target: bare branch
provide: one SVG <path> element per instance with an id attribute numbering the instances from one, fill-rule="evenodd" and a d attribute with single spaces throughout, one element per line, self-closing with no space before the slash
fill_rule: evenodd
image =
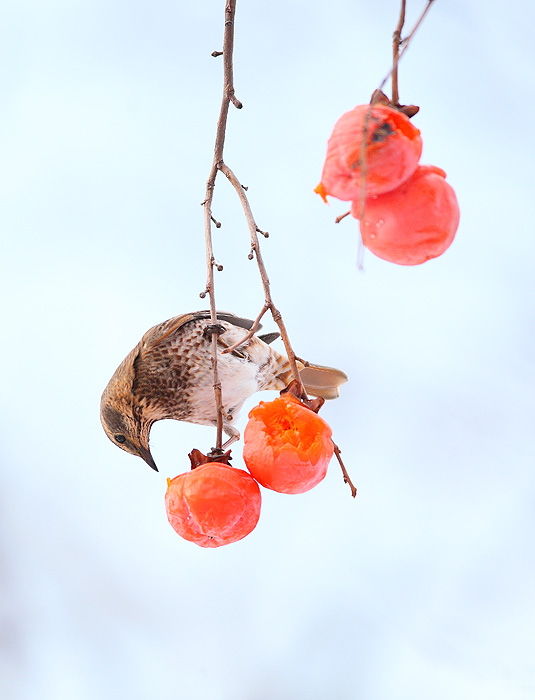
<path id="1" fill-rule="evenodd" d="M 270 289 L 270 283 L 261 253 L 257 232 L 258 228 L 254 219 L 247 196 L 237 177 L 233 172 L 224 162 L 219 162 L 218 167 L 232 184 L 242 204 L 250 232 L 252 249 L 256 257 L 265 296 L 266 304 L 270 310 L 274 321 L 278 325 L 290 365 L 293 378 L 301 387 L 306 396 L 305 390 L 300 378 L 295 356 L 280 312 L 275 306 L 272 299 Z"/>
<path id="2" fill-rule="evenodd" d="M 214 330 L 217 322 L 214 282 L 214 268 L 215 262 L 213 251 L 211 228 L 212 221 L 217 224 L 212 216 L 211 208 L 216 177 L 218 170 L 218 163 L 222 161 L 228 113 L 230 101 L 234 101 L 233 70 L 234 18 L 235 14 L 236 0 L 227 0 L 225 8 L 225 25 L 223 47 L 223 65 L 224 75 L 223 80 L 224 88 L 219 118 L 217 123 L 213 162 L 206 186 L 206 196 L 204 201 L 205 237 L 207 272 L 207 278 L 206 291 L 202 297 L 208 293 L 210 301 L 210 317 Z M 212 336 L 213 384 L 217 415 L 217 426 L 216 449 L 221 451 L 223 425 L 221 385 L 219 379 L 217 359 L 217 331 L 213 330 Z"/>
<path id="3" fill-rule="evenodd" d="M 350 477 L 342 460 L 341 455 L 341 451 L 337 445 L 333 442 L 334 449 L 334 453 L 339 463 L 342 470 L 344 481 L 346 483 L 350 486 L 351 491 L 351 495 L 355 498 L 357 494 L 357 489 L 352 482 Z"/>
<path id="4" fill-rule="evenodd" d="M 226 348 L 221 352 L 225 353 L 231 353 L 239 347 L 243 345 L 255 334 L 259 327 L 261 319 L 270 308 L 270 304 L 266 303 L 263 307 L 260 313 L 255 320 L 252 326 L 244 337 L 234 344 Z"/>
<path id="5" fill-rule="evenodd" d="M 392 79 L 392 102 L 395 106 L 399 106 L 398 70 L 399 54 L 399 50 L 401 42 L 401 34 L 405 20 L 406 0 L 401 0 L 401 7 L 399 21 L 393 35 L 393 56 Z"/>
<path id="6" fill-rule="evenodd" d="M 351 211 L 350 210 L 345 213 L 337 217 L 336 216 L 335 223 L 338 224 L 345 218 L 349 215 L 350 215 Z"/>
<path id="7" fill-rule="evenodd" d="M 411 43 L 414 36 L 428 12 L 434 0 L 427 0 L 426 6 L 408 36 L 399 43 L 404 46 L 399 54 L 397 64 L 399 62 Z M 394 69 L 394 65 L 392 67 L 381 82 L 377 90 L 382 91 L 387 81 L 392 76 Z"/>
<path id="8" fill-rule="evenodd" d="M 408 46 L 417 30 L 420 26 L 422 22 L 430 8 L 430 7 L 434 0 L 428 0 L 428 4 L 417 21 L 415 25 L 411 31 L 409 35 L 402 40 L 403 48 L 400 54 L 400 58 L 405 52 Z"/>

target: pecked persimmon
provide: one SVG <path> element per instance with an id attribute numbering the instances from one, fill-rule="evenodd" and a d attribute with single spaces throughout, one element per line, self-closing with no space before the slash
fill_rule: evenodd
<path id="1" fill-rule="evenodd" d="M 256 526 L 260 516 L 261 496 L 258 484 L 246 471 L 234 468 L 222 463 L 212 462 L 198 467 L 169 480 L 165 500 L 166 510 L 169 522 L 175 531 L 184 538 L 203 547 L 216 547 L 238 541 L 250 533 Z"/>
<path id="2" fill-rule="evenodd" d="M 279 492 L 293 494 L 302 493 L 314 487 L 324 478 L 334 450 L 331 428 L 323 419 L 290 394 L 285 394 L 270 402 L 261 402 L 249 412 L 249 420 L 245 429 L 243 457 L 249 471 L 258 482 L 265 487 Z"/>
<path id="3" fill-rule="evenodd" d="M 458 227 L 460 215 L 459 208 L 454 190 L 445 180 L 446 175 L 444 171 L 436 166 L 422 165 L 416 171 L 412 177 L 395 190 L 376 197 L 367 198 L 365 202 L 364 217 L 360 222 L 360 227 L 363 243 L 372 253 L 385 260 L 403 265 L 416 265 L 439 256 L 451 245 Z M 360 204 L 354 201 L 351 213 L 357 219 L 360 215 Z"/>
<path id="4" fill-rule="evenodd" d="M 398 187 L 415 172 L 422 150 L 422 141 L 419 131 L 405 114 L 384 104 L 376 104 L 371 109 L 369 105 L 360 105 L 342 115 L 335 125 L 327 147 L 327 153 L 320 183 L 315 191 L 326 201 L 326 196 L 330 195 L 345 201 L 353 201 L 361 199 L 362 153 L 364 132 L 366 132 L 365 149 L 365 187 L 366 197 L 382 194 Z"/>

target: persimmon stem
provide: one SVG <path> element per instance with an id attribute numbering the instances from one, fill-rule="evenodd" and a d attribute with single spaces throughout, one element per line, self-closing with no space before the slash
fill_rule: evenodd
<path id="1" fill-rule="evenodd" d="M 406 0 L 401 0 L 401 7 L 399 20 L 393 35 L 393 56 L 392 79 L 392 102 L 394 106 L 399 106 L 398 68 L 399 58 L 399 50 L 401 42 L 401 33 L 405 22 Z"/>

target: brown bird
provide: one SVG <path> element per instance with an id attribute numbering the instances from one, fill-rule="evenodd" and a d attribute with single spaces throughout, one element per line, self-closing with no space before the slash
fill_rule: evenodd
<path id="1" fill-rule="evenodd" d="M 156 465 L 149 450 L 149 433 L 154 422 L 163 419 L 173 419 L 204 425 L 217 425 L 217 414 L 213 386 L 212 345 L 212 326 L 209 311 L 200 311 L 175 317 L 150 329 L 119 366 L 103 393 L 101 401 L 101 421 L 108 438 L 122 449 L 141 458 L 157 472 Z M 259 390 L 284 389 L 292 379 L 289 360 L 268 345 L 280 334 L 255 335 L 228 354 L 222 351 L 243 339 L 253 322 L 230 313 L 217 312 L 218 343 L 217 366 L 222 389 L 223 427 L 226 434 L 235 439 L 240 435 L 232 424 L 245 401 Z M 344 373 L 332 368 L 299 363 L 300 376 L 308 393 L 330 399 L 338 396 L 338 386 L 348 380 Z"/>

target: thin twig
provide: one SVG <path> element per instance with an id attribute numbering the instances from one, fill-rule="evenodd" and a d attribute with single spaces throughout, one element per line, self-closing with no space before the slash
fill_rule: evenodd
<path id="1" fill-rule="evenodd" d="M 335 223 L 338 224 L 345 218 L 349 215 L 350 215 L 351 211 L 350 210 L 345 213 L 337 217 L 336 216 Z"/>
<path id="2" fill-rule="evenodd" d="M 427 14 L 434 0 L 427 0 L 427 4 L 408 36 L 401 41 L 403 47 L 399 54 L 398 61 L 399 62 L 408 48 L 417 30 L 420 26 L 423 20 Z M 377 89 L 379 91 L 383 90 L 386 83 L 392 75 L 394 70 L 394 65 L 392 67 L 381 82 Z"/>
<path id="3" fill-rule="evenodd" d="M 340 465 L 343 474 L 344 482 L 348 484 L 351 490 L 351 495 L 355 498 L 357 494 L 357 489 L 352 482 L 350 477 L 342 460 L 341 455 L 341 451 L 337 445 L 333 442 L 334 449 L 334 453 Z"/>
<path id="4" fill-rule="evenodd" d="M 306 397 L 306 392 L 300 378 L 299 371 L 297 366 L 295 354 L 291 346 L 290 340 L 280 312 L 275 306 L 271 297 L 270 284 L 269 280 L 262 256 L 257 232 L 259 230 L 256 223 L 246 194 L 238 179 L 231 169 L 223 161 L 217 165 L 233 186 L 242 204 L 250 232 L 252 249 L 256 257 L 265 296 L 265 304 L 271 312 L 273 319 L 279 328 L 289 362 L 293 378 L 302 390 Z"/>
<path id="5" fill-rule="evenodd" d="M 392 102 L 395 106 L 399 106 L 398 68 L 399 56 L 399 50 L 401 42 L 401 34 L 405 20 L 406 0 L 401 0 L 401 9 L 398 24 L 393 34 L 393 56 L 392 79 Z"/>
<path id="6" fill-rule="evenodd" d="M 255 320 L 253 324 L 247 333 L 244 337 L 234 344 L 226 348 L 221 352 L 225 353 L 231 353 L 239 347 L 243 345 L 255 334 L 259 327 L 261 319 L 270 308 L 270 306 L 267 302 L 263 307 L 260 313 Z"/>
<path id="7" fill-rule="evenodd" d="M 360 151 L 360 168 L 361 172 L 360 181 L 360 190 L 359 194 L 360 198 L 359 207 L 359 219 L 361 227 L 363 224 L 365 213 L 366 186 L 367 170 L 367 143 L 369 126 L 374 104 L 373 98 L 366 113 L 363 125 L 361 146 Z M 359 270 L 362 262 L 360 261 Z"/>
<path id="8" fill-rule="evenodd" d="M 222 443 L 223 418 L 221 384 L 219 378 L 217 360 L 217 319 L 214 284 L 214 271 L 215 259 L 213 253 L 211 226 L 213 219 L 211 209 L 213 194 L 218 168 L 218 163 L 222 161 L 226 130 L 226 126 L 229 107 L 231 100 L 237 107 L 241 107 L 241 103 L 235 99 L 233 83 L 233 63 L 234 21 L 236 0 L 227 0 L 225 8 L 225 25 L 223 47 L 223 94 L 219 118 L 217 123 L 213 162 L 206 186 L 206 196 L 204 202 L 205 236 L 207 272 L 207 282 L 204 297 L 208 293 L 210 301 L 210 319 L 214 328 L 212 336 L 213 383 L 217 415 L 217 427 L 216 450 L 221 450 Z"/>

